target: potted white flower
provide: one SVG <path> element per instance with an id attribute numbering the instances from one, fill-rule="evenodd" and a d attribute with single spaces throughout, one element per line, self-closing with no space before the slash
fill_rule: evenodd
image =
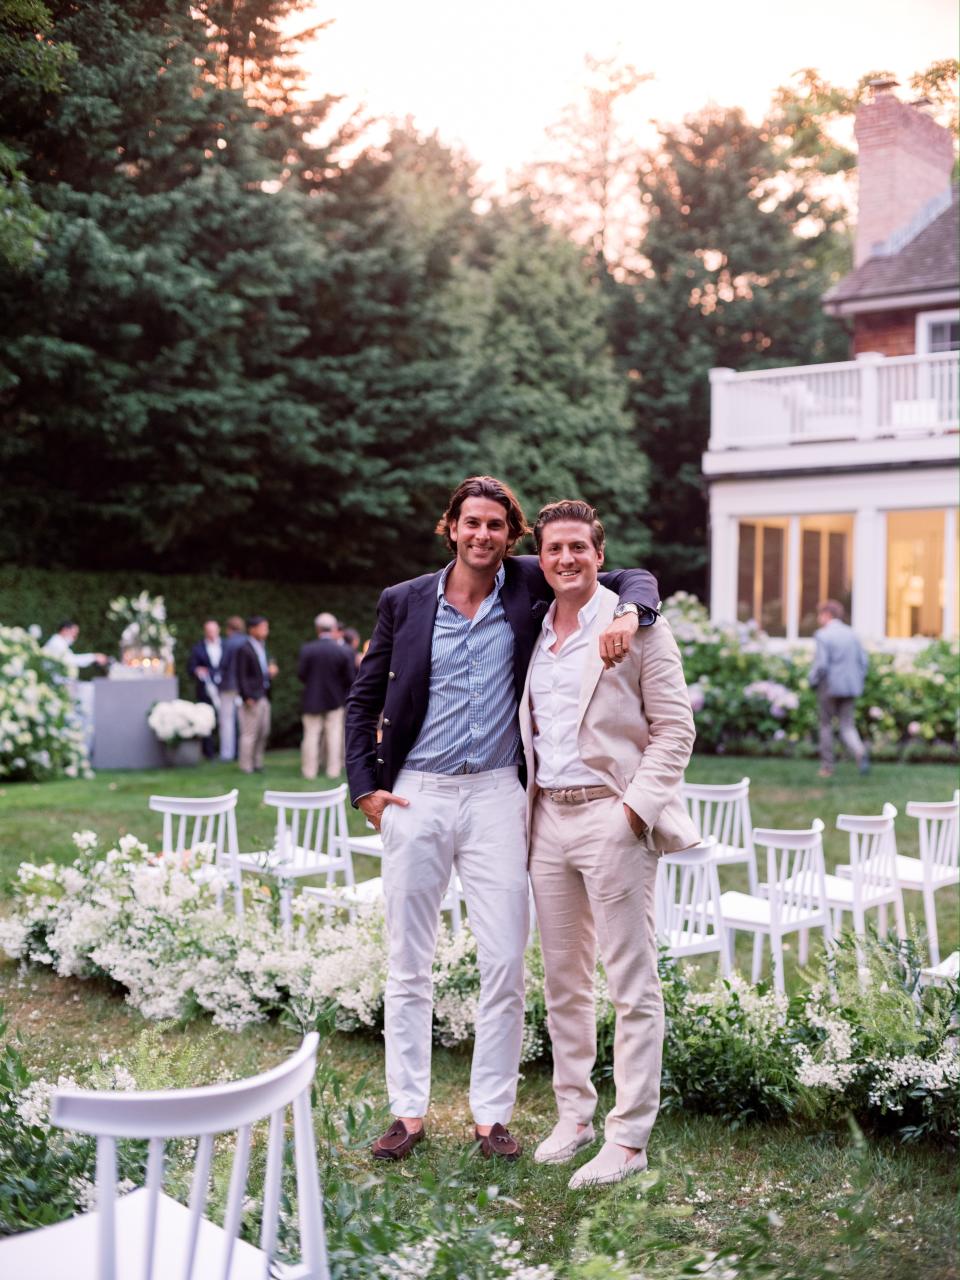
<path id="1" fill-rule="evenodd" d="M 167 764 L 171 766 L 194 766 L 199 763 L 201 752 L 201 740 L 213 732 L 215 725 L 215 710 L 210 704 L 194 703 L 181 699 L 156 702 L 148 714 L 148 724 L 163 746 Z"/>

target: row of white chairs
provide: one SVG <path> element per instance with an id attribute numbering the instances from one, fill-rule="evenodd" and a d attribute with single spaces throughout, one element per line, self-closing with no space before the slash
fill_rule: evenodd
<path id="1" fill-rule="evenodd" d="M 764 938 L 769 940 L 776 984 L 783 981 L 782 935 L 798 930 L 801 963 L 807 958 L 809 930 L 821 927 L 830 938 L 839 933 L 844 912 L 850 914 L 855 932 L 864 935 L 866 911 L 878 910 L 878 931 L 886 932 L 888 906 L 893 908 L 899 935 L 906 934 L 902 889 L 918 890 L 922 893 L 932 967 L 940 962 L 935 892 L 960 882 L 958 867 L 960 792 L 949 803 L 908 802 L 907 813 L 919 822 L 919 858 L 897 854 L 895 832 L 896 809 L 888 803 L 880 815 L 839 815 L 836 827 L 849 835 L 849 861 L 828 875 L 824 866 L 821 820 L 804 829 L 784 831 L 751 826 L 748 777 L 729 785 L 683 784 L 683 798 L 704 842 L 699 848 L 661 858 L 656 901 L 660 941 L 677 957 L 718 951 L 724 973 L 733 965 L 733 932 L 744 929 L 754 934 L 752 978 L 759 980 Z M 319 792 L 265 792 L 264 802 L 276 810 L 275 839 L 269 851 L 240 853 L 236 825 L 237 791 L 211 798 L 151 797 L 149 805 L 163 817 L 162 847 L 180 853 L 204 840 L 215 845 L 217 862 L 232 880 L 235 912 L 243 915 L 243 874 L 274 880 L 279 887 L 281 920 L 288 936 L 292 928 L 292 893 L 298 881 L 322 878 L 325 884 L 304 886 L 302 891 L 323 903 L 328 913 L 343 908 L 351 917 L 383 897 L 382 876 L 357 880 L 353 856 L 382 857 L 380 834 L 351 836 L 347 824 L 347 789 L 343 785 Z M 454 872 L 442 905 L 455 933 L 462 929 L 465 905 L 462 885 Z M 748 889 L 720 891 L 718 871 L 738 864 L 746 866 Z M 765 881 L 758 878 L 757 847 L 766 849 Z"/>
<path id="2" fill-rule="evenodd" d="M 923 895 L 932 970 L 940 964 L 934 895 L 939 889 L 959 883 L 958 856 L 960 849 L 960 791 L 947 803 L 909 802 L 906 811 L 919 822 L 919 859 L 896 853 L 895 807 L 887 804 L 879 816 L 839 815 L 836 827 L 848 834 L 850 861 L 827 875 L 822 848 L 823 823 L 818 819 L 808 829 L 789 831 L 751 827 L 749 807 L 749 778 L 727 786 L 684 784 L 686 804 L 705 841 L 698 849 L 662 857 L 658 874 L 657 917 L 660 940 L 675 957 L 717 951 L 722 973 L 729 973 L 733 955 L 733 935 L 738 929 L 754 933 L 752 979 L 759 980 L 764 937 L 770 946 L 776 988 L 784 990 L 783 935 L 799 932 L 799 961 L 806 962 L 810 929 L 822 928 L 827 943 L 840 932 L 844 912 L 851 914 L 855 934 L 865 935 L 867 910 L 878 910 L 878 931 L 886 933 L 888 906 L 893 908 L 899 937 L 907 935 L 901 889 L 918 889 Z M 746 863 L 749 892 L 720 890 L 718 869 L 736 863 Z M 766 850 L 766 881 L 758 881 L 756 846 Z"/>

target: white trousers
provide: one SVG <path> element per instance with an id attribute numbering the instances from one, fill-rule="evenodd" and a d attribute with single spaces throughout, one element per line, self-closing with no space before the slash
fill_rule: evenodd
<path id="1" fill-rule="evenodd" d="M 477 941 L 480 987 L 470 1088 L 470 1105 L 476 1124 L 508 1123 L 515 1103 L 524 1021 L 524 955 L 528 932 L 529 903 L 527 869 L 525 795 L 515 767 L 468 775 L 438 775 L 402 770 L 392 790 L 410 801 L 408 808 L 388 804 L 382 821 L 384 890 L 389 949 L 385 1004 L 386 1077 L 390 1111 L 397 1116 L 423 1117 L 429 1106 L 433 995 L 432 972 L 441 903 L 455 866 L 463 886 L 471 929 Z"/>
<path id="2" fill-rule="evenodd" d="M 220 689 L 220 705 L 218 713 L 218 723 L 220 742 L 220 758 L 225 761 L 235 759 L 237 752 L 237 711 L 238 693 L 234 690 L 224 690 Z"/>

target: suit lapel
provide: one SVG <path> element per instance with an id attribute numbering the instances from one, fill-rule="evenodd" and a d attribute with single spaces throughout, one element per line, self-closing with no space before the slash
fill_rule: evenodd
<path id="1" fill-rule="evenodd" d="M 599 635 L 613 619 L 613 611 L 617 603 L 617 595 L 600 585 L 598 589 L 599 597 L 598 612 L 590 628 L 588 639 L 588 649 L 582 676 L 577 718 L 578 731 L 592 696 L 605 669 L 599 654 L 599 648 L 597 642 Z"/>

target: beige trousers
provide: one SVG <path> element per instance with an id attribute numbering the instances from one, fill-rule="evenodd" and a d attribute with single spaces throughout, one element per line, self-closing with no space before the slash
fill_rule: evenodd
<path id="1" fill-rule="evenodd" d="M 605 1139 L 639 1149 L 645 1149 L 658 1111 L 664 1020 L 657 966 L 654 903 L 657 857 L 629 828 L 619 797 L 602 798 L 579 805 L 559 805 L 540 795 L 536 801 L 529 863 L 545 970 L 545 994 L 554 1062 L 554 1090 L 561 1118 L 590 1123 L 598 1097 L 590 1078 L 596 1055 L 595 964 L 598 943 L 616 1016 L 614 1051 L 615 1105 L 606 1118 Z"/>
<path id="2" fill-rule="evenodd" d="M 242 701 L 238 707 L 239 730 L 239 742 L 238 761 L 240 770 L 247 773 L 263 767 L 264 756 L 271 725 L 271 706 L 268 698 L 264 697 L 254 701 L 251 706 Z"/>
<path id="3" fill-rule="evenodd" d="M 301 771 L 304 779 L 315 779 L 318 775 L 320 754 L 323 749 L 326 773 L 329 778 L 338 778 L 343 768 L 345 707 L 340 707 L 323 713 L 302 715 Z"/>

